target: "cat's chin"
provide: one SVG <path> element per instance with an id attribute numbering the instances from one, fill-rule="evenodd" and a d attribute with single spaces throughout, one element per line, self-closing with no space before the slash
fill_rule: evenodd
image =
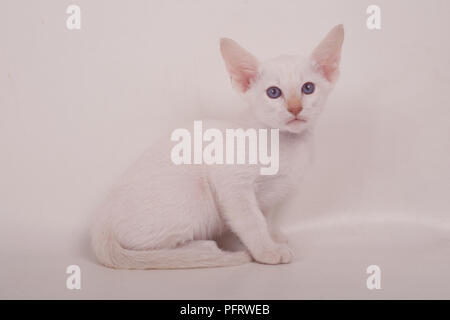
<path id="1" fill-rule="evenodd" d="M 298 134 L 304 131 L 307 127 L 307 122 L 303 120 L 297 119 L 295 119 L 288 122 L 284 125 L 283 131 L 286 131 L 292 133 L 296 133 Z"/>

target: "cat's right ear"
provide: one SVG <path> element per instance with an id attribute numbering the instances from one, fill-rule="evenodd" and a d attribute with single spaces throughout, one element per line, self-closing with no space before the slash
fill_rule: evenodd
<path id="1" fill-rule="evenodd" d="M 257 76 L 259 63 L 257 59 L 233 40 L 226 38 L 221 38 L 220 43 L 220 49 L 232 82 L 233 87 L 244 94 L 250 87 L 253 81 Z"/>

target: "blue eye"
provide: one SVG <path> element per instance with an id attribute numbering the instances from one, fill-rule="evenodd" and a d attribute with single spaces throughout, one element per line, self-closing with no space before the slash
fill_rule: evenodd
<path id="1" fill-rule="evenodd" d="M 302 92 L 307 95 L 308 95 L 312 94 L 315 90 L 315 85 L 313 83 L 309 82 L 306 82 L 308 83 L 303 84 L 302 88 Z"/>
<path id="2" fill-rule="evenodd" d="M 267 95 L 272 99 L 276 99 L 280 97 L 282 94 L 282 90 L 277 87 L 274 86 L 269 88 L 266 91 Z"/>

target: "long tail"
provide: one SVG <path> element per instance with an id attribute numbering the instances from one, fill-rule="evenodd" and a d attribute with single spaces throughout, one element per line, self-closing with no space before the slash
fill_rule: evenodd
<path id="1" fill-rule="evenodd" d="M 110 228 L 104 226 L 101 231 L 95 230 L 92 234 L 92 245 L 99 262 L 108 267 L 119 269 L 175 269 L 196 268 L 219 267 L 240 265 L 253 261 L 248 252 L 243 251 L 235 252 L 230 252 L 224 251 L 218 248 L 215 241 L 197 240 L 191 241 L 179 247 L 171 249 L 163 249 L 143 251 L 131 250 L 122 247 L 115 237 Z"/>

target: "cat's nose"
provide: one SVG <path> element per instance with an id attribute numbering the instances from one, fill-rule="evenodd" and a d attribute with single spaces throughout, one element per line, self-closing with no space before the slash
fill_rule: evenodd
<path id="1" fill-rule="evenodd" d="M 296 116 L 301 112 L 303 108 L 302 105 L 298 105 L 294 106 L 290 106 L 288 107 L 288 111 L 294 115 L 295 116 Z"/>
<path id="2" fill-rule="evenodd" d="M 292 93 L 287 100 L 287 110 L 292 114 L 295 116 L 297 116 L 302 110 L 303 109 L 302 102 L 298 96 L 294 93 Z"/>

